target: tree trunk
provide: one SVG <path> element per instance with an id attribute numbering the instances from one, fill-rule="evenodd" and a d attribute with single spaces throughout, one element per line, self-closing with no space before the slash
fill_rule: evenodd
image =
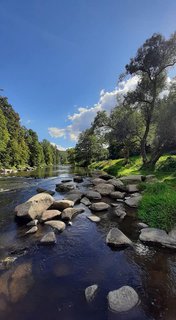
<path id="1" fill-rule="evenodd" d="M 141 154 L 143 162 L 144 167 L 147 163 L 148 162 L 146 148 L 147 138 L 149 133 L 151 118 L 152 117 L 148 118 L 146 125 L 146 127 L 145 132 L 141 141 Z"/>

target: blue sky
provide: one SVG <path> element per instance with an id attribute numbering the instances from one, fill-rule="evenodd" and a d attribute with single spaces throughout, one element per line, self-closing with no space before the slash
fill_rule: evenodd
<path id="1" fill-rule="evenodd" d="M 89 125 L 98 110 L 102 109 L 109 110 L 115 103 L 116 93 L 133 87 L 135 79 L 118 89 L 116 88 L 118 76 L 143 42 L 155 32 L 160 32 L 167 37 L 176 30 L 176 0 L 170 0 L 29 0 L 0 0 L 0 36 L 1 40 L 0 57 L 0 88 L 4 88 L 4 93 L 19 114 L 24 125 L 36 131 L 41 139 L 45 138 L 65 148 L 74 146 L 78 133 Z"/>

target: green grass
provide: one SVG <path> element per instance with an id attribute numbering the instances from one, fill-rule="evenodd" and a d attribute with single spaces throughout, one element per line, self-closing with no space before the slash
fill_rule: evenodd
<path id="1" fill-rule="evenodd" d="M 163 229 L 167 231 L 170 231 L 176 223 L 176 192 L 173 187 L 165 182 L 158 182 L 150 184 L 142 184 L 143 190 L 144 188 L 144 192 L 138 211 L 138 217 L 143 221 L 149 225 L 150 227 L 154 227 Z"/>

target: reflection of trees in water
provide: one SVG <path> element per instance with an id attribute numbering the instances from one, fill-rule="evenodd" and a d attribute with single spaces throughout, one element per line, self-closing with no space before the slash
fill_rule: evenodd
<path id="1" fill-rule="evenodd" d="M 139 247 L 135 249 L 133 254 L 127 252 L 128 258 L 130 261 L 130 263 L 135 263 L 139 266 L 141 271 L 140 278 L 141 283 L 139 289 L 143 307 L 146 311 L 148 313 L 154 317 L 154 319 L 171 320 L 175 319 L 176 309 L 176 305 L 175 301 L 176 297 L 176 270 L 174 264 L 176 259 L 173 252 L 169 252 L 165 249 L 155 248 L 150 247 L 150 249 L 144 245 L 140 244 L 139 243 Z"/>

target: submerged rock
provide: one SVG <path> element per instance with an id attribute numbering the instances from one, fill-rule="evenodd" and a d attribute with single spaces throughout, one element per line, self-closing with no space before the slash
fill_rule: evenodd
<path id="1" fill-rule="evenodd" d="M 61 212 L 58 210 L 47 210 L 43 212 L 41 219 L 42 222 L 46 222 L 45 221 L 59 218 L 61 216 Z"/>
<path id="2" fill-rule="evenodd" d="M 59 231 L 61 231 L 65 230 L 66 226 L 64 222 L 63 221 L 49 220 L 51 221 L 46 221 L 45 224 L 50 226 L 55 229 Z"/>
<path id="3" fill-rule="evenodd" d="M 102 211 L 107 210 L 111 207 L 106 203 L 102 202 L 96 202 L 98 203 L 93 203 L 90 207 L 91 210 L 94 211 Z"/>
<path id="4" fill-rule="evenodd" d="M 33 226 L 33 227 L 29 229 L 26 233 L 27 234 L 33 234 L 37 232 L 38 231 L 38 227 L 37 226 Z"/>
<path id="5" fill-rule="evenodd" d="M 57 242 L 56 238 L 55 233 L 51 231 L 52 232 L 49 232 L 43 236 L 41 240 L 40 239 L 40 244 L 44 245 L 48 245 L 55 244 Z"/>
<path id="6" fill-rule="evenodd" d="M 138 303 L 139 305 L 139 299 L 138 295 L 134 289 L 132 287 L 128 286 L 124 286 L 119 289 L 112 291 L 111 290 L 108 294 L 108 299 L 109 307 L 112 311 L 117 312 L 125 312 L 130 310 L 136 306 Z"/>
<path id="7" fill-rule="evenodd" d="M 101 219 L 97 216 L 95 215 L 89 215 L 91 216 L 87 216 L 87 217 L 90 221 L 98 223 L 96 222 L 100 222 Z"/>
<path id="8" fill-rule="evenodd" d="M 124 235 L 122 231 L 121 231 L 117 228 L 112 228 L 109 232 L 106 238 L 106 242 L 109 246 L 110 245 L 117 247 L 120 247 L 132 245 L 132 241 Z"/>
<path id="9" fill-rule="evenodd" d="M 136 208 L 138 207 L 140 202 L 142 198 L 142 195 L 140 195 L 131 197 L 130 198 L 125 200 L 125 202 L 129 207 Z"/>
<path id="10" fill-rule="evenodd" d="M 115 189 L 113 185 L 105 183 L 104 184 L 102 183 L 94 187 L 94 190 L 101 194 L 102 196 L 106 196 L 111 194 Z"/>
<path id="11" fill-rule="evenodd" d="M 72 207 L 74 206 L 74 202 L 70 200 L 66 199 L 62 200 L 60 200 L 54 201 L 50 209 L 61 210 L 61 211 L 67 208 Z"/>
<path id="12" fill-rule="evenodd" d="M 67 183 L 72 182 L 72 179 L 65 179 L 60 181 L 62 182 L 60 183 Z"/>
<path id="13" fill-rule="evenodd" d="M 33 220 L 37 217 L 39 216 L 53 204 L 54 200 L 52 196 L 46 193 L 41 193 L 39 194 L 34 196 L 24 203 L 17 206 L 16 205 L 15 212 L 17 217 L 23 219 Z"/>
<path id="14" fill-rule="evenodd" d="M 86 288 L 85 291 L 85 295 L 87 302 L 91 302 L 95 297 L 98 289 L 98 285 L 94 284 L 95 285 L 92 285 Z"/>
<path id="15" fill-rule="evenodd" d="M 152 228 L 144 228 L 143 230 L 142 228 L 139 238 L 141 241 L 146 242 L 158 244 L 164 247 L 176 249 L 176 238 L 172 237 L 172 233 L 167 234 L 166 231 L 160 229 Z"/>

